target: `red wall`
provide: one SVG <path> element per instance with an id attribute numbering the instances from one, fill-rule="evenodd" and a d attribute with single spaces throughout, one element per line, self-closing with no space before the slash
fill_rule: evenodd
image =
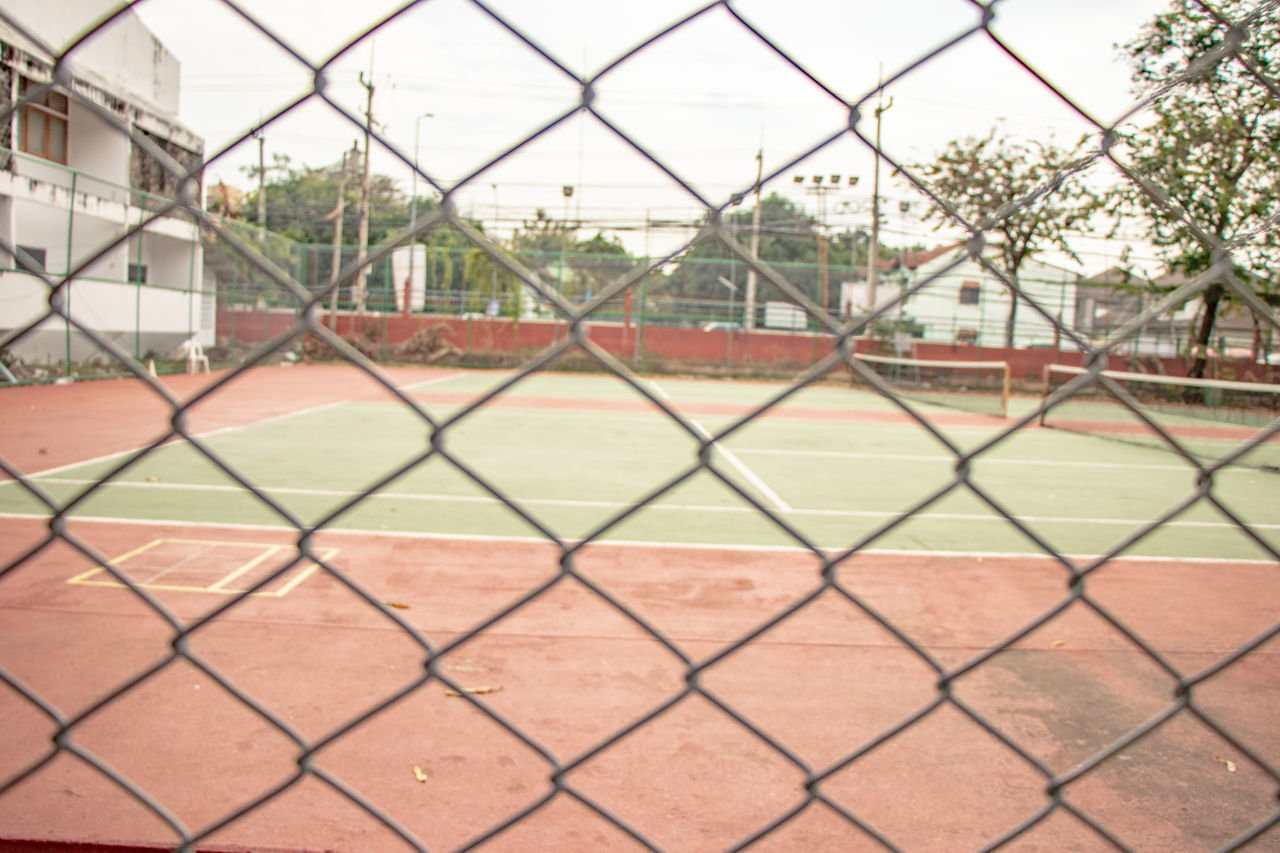
<path id="1" fill-rule="evenodd" d="M 804 368 L 831 352 L 831 338 L 810 333 L 789 333 L 772 331 L 734 332 L 729 343 L 729 332 L 649 325 L 643 331 L 643 354 L 648 364 L 661 360 L 723 366 L 727 358 L 733 365 L 774 366 L 781 368 Z M 338 316 L 337 329 L 342 336 L 367 331 L 373 340 L 392 345 L 408 340 L 419 330 L 442 324 L 449 326 L 453 343 L 467 353 L 535 352 L 566 338 L 569 324 L 545 321 L 437 316 Z M 944 360 L 1008 361 L 1014 381 L 1038 379 L 1045 364 L 1082 365 L 1081 353 L 1047 348 L 1022 350 L 919 342 L 914 347 L 916 358 Z M 235 313 L 219 311 L 217 332 L 219 344 L 235 343 L 252 345 L 288 333 L 298 319 L 292 311 Z M 588 327 L 589 340 L 630 364 L 636 352 L 637 325 L 591 323 Z M 1280 370 L 1244 362 L 1218 362 L 1220 378 L 1275 382 Z M 1158 359 L 1165 375 L 1185 375 L 1187 367 L 1183 358 Z M 1129 356 L 1109 356 L 1109 369 L 1128 370 L 1134 366 Z M 875 343 L 864 339 L 857 342 L 858 351 L 869 351 Z M 1156 359 L 1144 358 L 1140 370 L 1151 371 Z M 327 313 L 321 320 L 328 325 Z"/>

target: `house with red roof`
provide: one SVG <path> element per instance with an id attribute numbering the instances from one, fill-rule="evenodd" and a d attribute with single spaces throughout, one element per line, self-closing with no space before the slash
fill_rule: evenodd
<path id="1" fill-rule="evenodd" d="M 1005 347 L 1012 290 L 998 272 L 1001 268 L 997 247 L 989 247 L 981 261 L 971 256 L 965 244 L 953 244 L 903 254 L 884 263 L 875 298 L 885 317 L 900 320 L 903 330 L 915 341 L 987 347 Z M 1016 349 L 1060 345 L 1070 349 L 1070 343 L 1057 334 L 1055 321 L 1069 326 L 1075 322 L 1078 275 L 1068 270 L 1030 258 L 1019 269 L 1013 342 Z M 850 305 L 851 314 L 861 313 L 865 306 Z"/>

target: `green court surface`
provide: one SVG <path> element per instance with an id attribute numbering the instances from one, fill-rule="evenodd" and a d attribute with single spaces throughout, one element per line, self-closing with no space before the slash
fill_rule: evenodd
<path id="1" fill-rule="evenodd" d="M 1030 425 L 999 441 L 972 460 L 968 485 L 956 482 L 957 454 L 922 426 L 896 417 L 902 409 L 874 393 L 827 384 L 797 392 L 768 414 L 731 431 L 710 455 L 714 472 L 696 470 L 704 432 L 718 435 L 752 408 L 784 392 L 784 385 L 663 379 L 646 387 L 686 417 L 686 429 L 628 385 L 612 377 L 546 374 L 521 380 L 491 404 L 445 427 L 433 453 L 432 424 L 391 396 L 340 402 L 198 437 L 200 443 L 279 506 L 269 507 L 189 443 L 171 442 L 96 487 L 129 453 L 48 471 L 33 478 L 61 503 L 91 490 L 72 515 L 92 518 L 272 526 L 315 525 L 351 530 L 479 537 L 580 539 L 752 547 L 778 546 L 977 553 L 1044 554 L 1044 545 L 1070 556 L 1104 554 L 1198 492 L 1197 471 L 1174 453 Z M 1270 559 L 1268 552 L 1204 496 L 1123 551 L 1131 555 L 1211 559 Z M 1216 473 L 1207 493 L 1272 546 L 1280 548 L 1280 473 L 1234 466 Z M 440 423 L 508 377 L 497 373 L 465 372 L 405 389 Z M 917 405 L 962 452 L 981 447 L 1016 421 L 953 414 L 942 407 Z M 0 485 L 0 513 L 48 515 L 48 510 L 12 481 Z M 1000 514 L 992 503 L 1019 520 L 1041 545 Z M 527 519 L 493 495 L 495 491 L 517 504 Z M 753 501 L 791 528 L 790 533 L 759 510 Z M 1035 401 L 1019 398 L 1014 409 L 1025 412 Z"/>

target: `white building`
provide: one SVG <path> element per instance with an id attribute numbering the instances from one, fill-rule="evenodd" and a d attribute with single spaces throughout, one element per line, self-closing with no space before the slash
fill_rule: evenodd
<path id="1" fill-rule="evenodd" d="M 178 123 L 179 63 L 131 11 L 124 12 L 67 57 L 73 83 L 42 92 L 37 88 L 52 81 L 53 60 L 40 41 L 58 50 L 119 5 L 113 0 L 4 0 L 2 11 L 16 26 L 0 21 L 0 243 L 0 342 L 49 313 L 50 289 L 39 277 L 31 274 L 2 245 L 19 247 L 57 283 L 74 273 L 68 292 L 71 317 L 141 359 L 149 353 L 164 354 L 192 335 L 205 344 L 213 343 L 215 312 L 212 292 L 204 292 L 199 229 L 188 216 L 167 215 L 146 223 L 141 233 L 125 236 L 177 194 L 180 182 L 133 137 L 147 138 L 188 171 L 200 169 L 204 143 Z M 50 317 L 22 336 L 0 346 L 27 363 L 103 360 L 109 357 L 61 317 Z"/>
<path id="2" fill-rule="evenodd" d="M 931 343 L 966 344 L 989 348 L 1005 346 L 1011 294 L 1003 281 L 969 256 L 963 244 L 910 253 L 898 259 L 882 276 L 887 290 L 894 294 L 928 280 L 928 284 L 905 300 L 899 312 L 917 339 Z M 1030 258 L 1022 263 L 1016 280 L 1023 293 L 1043 309 L 1044 315 L 1019 298 L 1015 318 L 1013 344 L 1018 349 L 1055 345 L 1055 320 L 1069 327 L 1075 322 L 1078 274 Z M 986 257 L 999 270 L 998 247 L 992 247 Z M 877 294 L 877 303 L 883 304 L 882 293 Z"/>

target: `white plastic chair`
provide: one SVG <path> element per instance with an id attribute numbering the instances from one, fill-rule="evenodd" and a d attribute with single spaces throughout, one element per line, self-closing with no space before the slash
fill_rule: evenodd
<path id="1" fill-rule="evenodd" d="M 182 342 L 179 346 L 179 354 L 186 353 L 187 373 L 192 374 L 199 372 L 210 372 L 209 360 L 205 354 L 201 343 L 193 337 Z"/>

